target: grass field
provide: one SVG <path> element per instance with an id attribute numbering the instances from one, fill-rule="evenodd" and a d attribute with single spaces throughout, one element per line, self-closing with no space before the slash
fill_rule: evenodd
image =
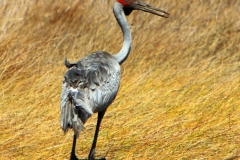
<path id="1" fill-rule="evenodd" d="M 97 146 L 96 157 L 105 157 L 109 160 L 155 159 L 178 160 L 200 159 L 209 160 L 235 160 L 240 159 L 240 9 L 240 0 L 232 0 L 187 1 L 181 0 L 175 2 L 167 0 L 162 1 L 144 0 L 152 5 L 165 10 L 171 14 L 170 18 L 166 19 L 135 10 L 127 19 L 130 25 L 133 37 L 132 53 L 122 66 L 121 86 L 116 99 L 108 109 L 102 123 Z M 113 54 L 118 52 L 122 45 L 122 35 L 112 13 L 113 0 L 91 0 L 84 2 L 80 0 L 57 1 L 41 0 L 43 1 L 31 0 L 7 1 L 2 0 L 0 6 L 0 105 L 0 159 L 6 160 L 39 159 L 69 159 L 71 148 L 73 131 L 69 131 L 65 136 L 60 127 L 60 99 L 62 79 L 66 69 L 62 62 L 66 56 L 73 63 L 96 50 L 103 50 Z M 86 158 L 90 149 L 96 124 L 96 114 L 85 123 L 85 129 L 81 134 L 77 143 L 77 155 L 81 158 Z"/>

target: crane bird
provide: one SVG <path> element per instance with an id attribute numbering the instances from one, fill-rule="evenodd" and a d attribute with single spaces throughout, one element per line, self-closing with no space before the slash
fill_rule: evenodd
<path id="1" fill-rule="evenodd" d="M 169 13 L 149 5 L 138 0 L 116 0 L 114 3 L 113 10 L 115 17 L 122 30 L 124 42 L 122 48 L 118 53 L 113 55 L 103 51 L 98 51 L 90 54 L 78 62 L 71 63 L 65 58 L 65 65 L 68 69 L 64 77 L 62 86 L 61 103 L 60 107 L 61 111 L 61 127 L 65 133 L 71 127 L 74 131 L 73 142 L 70 160 L 76 160 L 77 158 L 75 152 L 76 141 L 79 134 L 83 129 L 83 125 L 90 116 L 94 113 L 98 113 L 98 119 L 92 146 L 87 159 L 95 159 L 95 151 L 100 124 L 108 106 L 110 105 L 115 98 L 120 85 L 120 65 L 125 61 L 129 54 L 131 49 L 132 39 L 130 29 L 125 16 L 130 14 L 134 10 L 139 10 L 163 17 L 168 18 Z"/>

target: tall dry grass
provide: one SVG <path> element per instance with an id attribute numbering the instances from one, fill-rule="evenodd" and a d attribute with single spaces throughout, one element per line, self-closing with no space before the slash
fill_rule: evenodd
<path id="1" fill-rule="evenodd" d="M 102 124 L 97 146 L 97 157 L 105 157 L 109 159 L 203 159 L 240 159 L 240 153 L 240 44 L 240 4 L 238 0 L 225 1 L 221 0 L 197 1 L 156 1 L 146 0 L 146 2 L 165 10 L 171 13 L 170 19 L 165 19 L 135 10 L 128 18 L 133 36 L 133 43 L 131 55 L 122 66 L 122 83 L 118 96 L 107 112 Z M 60 127 L 59 117 L 61 82 L 66 69 L 63 64 L 65 56 L 71 61 L 77 61 L 89 53 L 98 50 L 103 50 L 113 53 L 118 52 L 122 44 L 122 35 L 112 13 L 112 7 L 113 1 L 91 0 L 85 2 L 78 0 L 61 1 L 37 0 L 6 1 L 2 0 L 0 6 L 0 60 L 1 64 L 0 71 L 0 131 L 0 159 L 69 159 L 73 134 L 70 130 L 65 136 Z M 96 114 L 85 124 L 86 128 L 81 134 L 77 144 L 77 155 L 81 158 L 87 157 L 91 144 L 96 122 Z"/>

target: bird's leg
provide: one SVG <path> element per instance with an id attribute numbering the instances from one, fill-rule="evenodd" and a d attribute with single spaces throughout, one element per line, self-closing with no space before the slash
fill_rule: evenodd
<path id="1" fill-rule="evenodd" d="M 90 152 L 88 158 L 90 160 L 94 160 L 95 158 L 95 151 L 98 135 L 98 134 L 101 122 L 104 116 L 106 109 L 100 112 L 98 112 L 98 117 L 97 124 L 95 132 L 94 138 Z"/>
<path id="2" fill-rule="evenodd" d="M 75 154 L 75 149 L 76 145 L 77 135 L 74 134 L 73 141 L 72 149 L 71 153 L 70 160 L 78 160 L 78 159 Z"/>

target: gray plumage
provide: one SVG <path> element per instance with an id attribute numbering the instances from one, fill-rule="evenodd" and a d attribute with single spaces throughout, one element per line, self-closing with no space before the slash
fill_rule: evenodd
<path id="1" fill-rule="evenodd" d="M 100 124 L 108 106 L 110 105 L 115 98 L 119 88 L 120 82 L 120 66 L 126 59 L 130 53 L 132 42 L 132 36 L 125 15 L 129 15 L 134 10 L 140 10 L 167 18 L 168 13 L 136 0 L 131 1 L 125 0 L 116 0 L 113 9 L 115 17 L 122 30 L 124 40 L 121 50 L 116 54 L 112 55 L 106 52 L 100 51 L 92 53 L 76 63 L 70 63 L 65 58 L 65 65 L 68 69 L 64 77 L 62 86 L 61 103 L 60 107 L 61 111 L 61 126 L 64 132 L 67 132 L 70 127 L 74 130 L 74 135 L 71 155 L 70 160 L 77 160 L 75 153 L 76 140 L 79 134 L 82 130 L 84 124 L 93 113 L 98 113 L 98 119 L 93 142 L 88 158 L 89 159 L 95 159 L 95 151 Z M 157 12 L 162 12 L 167 15 L 163 15 Z"/>
<path id="2" fill-rule="evenodd" d="M 113 56 L 106 52 L 98 51 L 100 52 L 95 52 L 89 55 L 83 59 L 77 62 L 72 64 L 65 60 L 65 66 L 69 68 L 64 77 L 62 89 L 61 102 L 61 127 L 65 133 L 69 128 L 73 128 L 75 134 L 78 135 L 87 119 L 94 113 L 104 110 L 113 101 L 116 96 L 120 83 L 120 65 Z M 74 116 L 76 121 L 77 120 L 75 125 L 73 125 Z"/>

